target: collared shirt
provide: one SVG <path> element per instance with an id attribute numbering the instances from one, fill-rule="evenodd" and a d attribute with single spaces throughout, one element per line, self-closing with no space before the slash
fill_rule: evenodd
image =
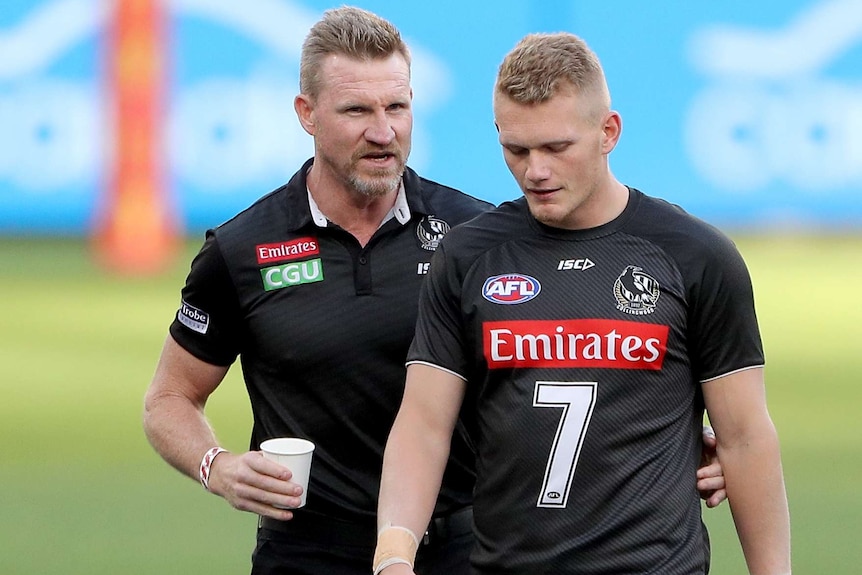
<path id="1" fill-rule="evenodd" d="M 393 206 L 385 216 L 381 222 L 379 227 L 381 227 L 388 221 L 394 217 L 402 225 L 407 223 L 410 219 L 411 215 L 409 206 L 407 202 L 406 194 L 404 184 L 402 180 Z M 314 223 L 319 227 L 327 227 L 329 223 L 328 219 L 319 208 L 310 191 L 306 187 L 308 196 L 309 206 Z"/>
<path id="2" fill-rule="evenodd" d="M 193 264 L 182 293 L 182 304 L 170 329 L 173 339 L 196 357 L 211 364 L 227 366 L 240 357 L 254 419 L 250 448 L 256 450 L 263 439 L 287 435 L 307 438 L 316 443 L 305 509 L 345 519 L 371 521 L 375 518 L 383 450 L 403 392 L 406 353 L 414 331 L 419 290 L 440 239 L 453 227 L 488 209 L 492 205 L 426 179 L 407 168 L 392 214 L 363 246 L 341 227 L 317 224 L 320 211 L 309 197 L 306 178 L 309 161 L 290 181 L 209 233 Z M 454 440 L 450 464 L 438 503 L 438 512 L 450 512 L 471 503 L 473 482 L 473 456 L 465 435 Z"/>

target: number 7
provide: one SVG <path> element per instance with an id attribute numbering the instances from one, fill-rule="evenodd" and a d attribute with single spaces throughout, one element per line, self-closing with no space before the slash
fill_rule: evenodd
<path id="1" fill-rule="evenodd" d="M 546 382 L 538 381 L 535 387 L 533 406 L 542 408 L 553 407 L 562 408 L 563 411 L 550 452 L 544 479 L 537 506 L 548 508 L 565 508 L 566 506 L 576 466 L 596 400 L 597 382 Z"/>

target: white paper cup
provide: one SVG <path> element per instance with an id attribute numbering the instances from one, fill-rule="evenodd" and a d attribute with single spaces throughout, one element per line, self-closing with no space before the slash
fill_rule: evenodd
<path id="1" fill-rule="evenodd" d="M 310 441 L 299 438 L 273 438 L 261 443 L 260 448 L 265 458 L 272 460 L 290 469 L 293 475 L 291 481 L 302 486 L 303 490 L 299 507 L 305 506 L 313 451 L 316 446 Z"/>

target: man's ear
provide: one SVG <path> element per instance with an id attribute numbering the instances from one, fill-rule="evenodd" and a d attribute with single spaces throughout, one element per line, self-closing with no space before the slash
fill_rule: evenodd
<path id="1" fill-rule="evenodd" d="M 300 123 L 305 131 L 309 134 L 313 136 L 315 132 L 314 115 L 314 110 L 313 103 L 310 97 L 303 94 L 298 94 L 294 100 L 294 108 Z"/>
<path id="2" fill-rule="evenodd" d="M 620 139 L 622 128 L 622 120 L 620 114 L 613 110 L 611 110 L 606 114 L 603 126 L 603 132 L 604 136 L 602 149 L 605 154 L 610 153 L 615 147 Z"/>

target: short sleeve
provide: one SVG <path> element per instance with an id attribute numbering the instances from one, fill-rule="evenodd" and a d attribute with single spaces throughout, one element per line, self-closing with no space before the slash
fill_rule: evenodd
<path id="1" fill-rule="evenodd" d="M 169 332 L 179 345 L 201 360 L 215 365 L 226 366 L 233 363 L 240 351 L 241 333 L 241 313 L 235 287 L 224 259 L 220 251 L 216 234 L 210 230 L 201 249 L 192 262 L 191 268 L 182 291 L 180 305 Z"/>

